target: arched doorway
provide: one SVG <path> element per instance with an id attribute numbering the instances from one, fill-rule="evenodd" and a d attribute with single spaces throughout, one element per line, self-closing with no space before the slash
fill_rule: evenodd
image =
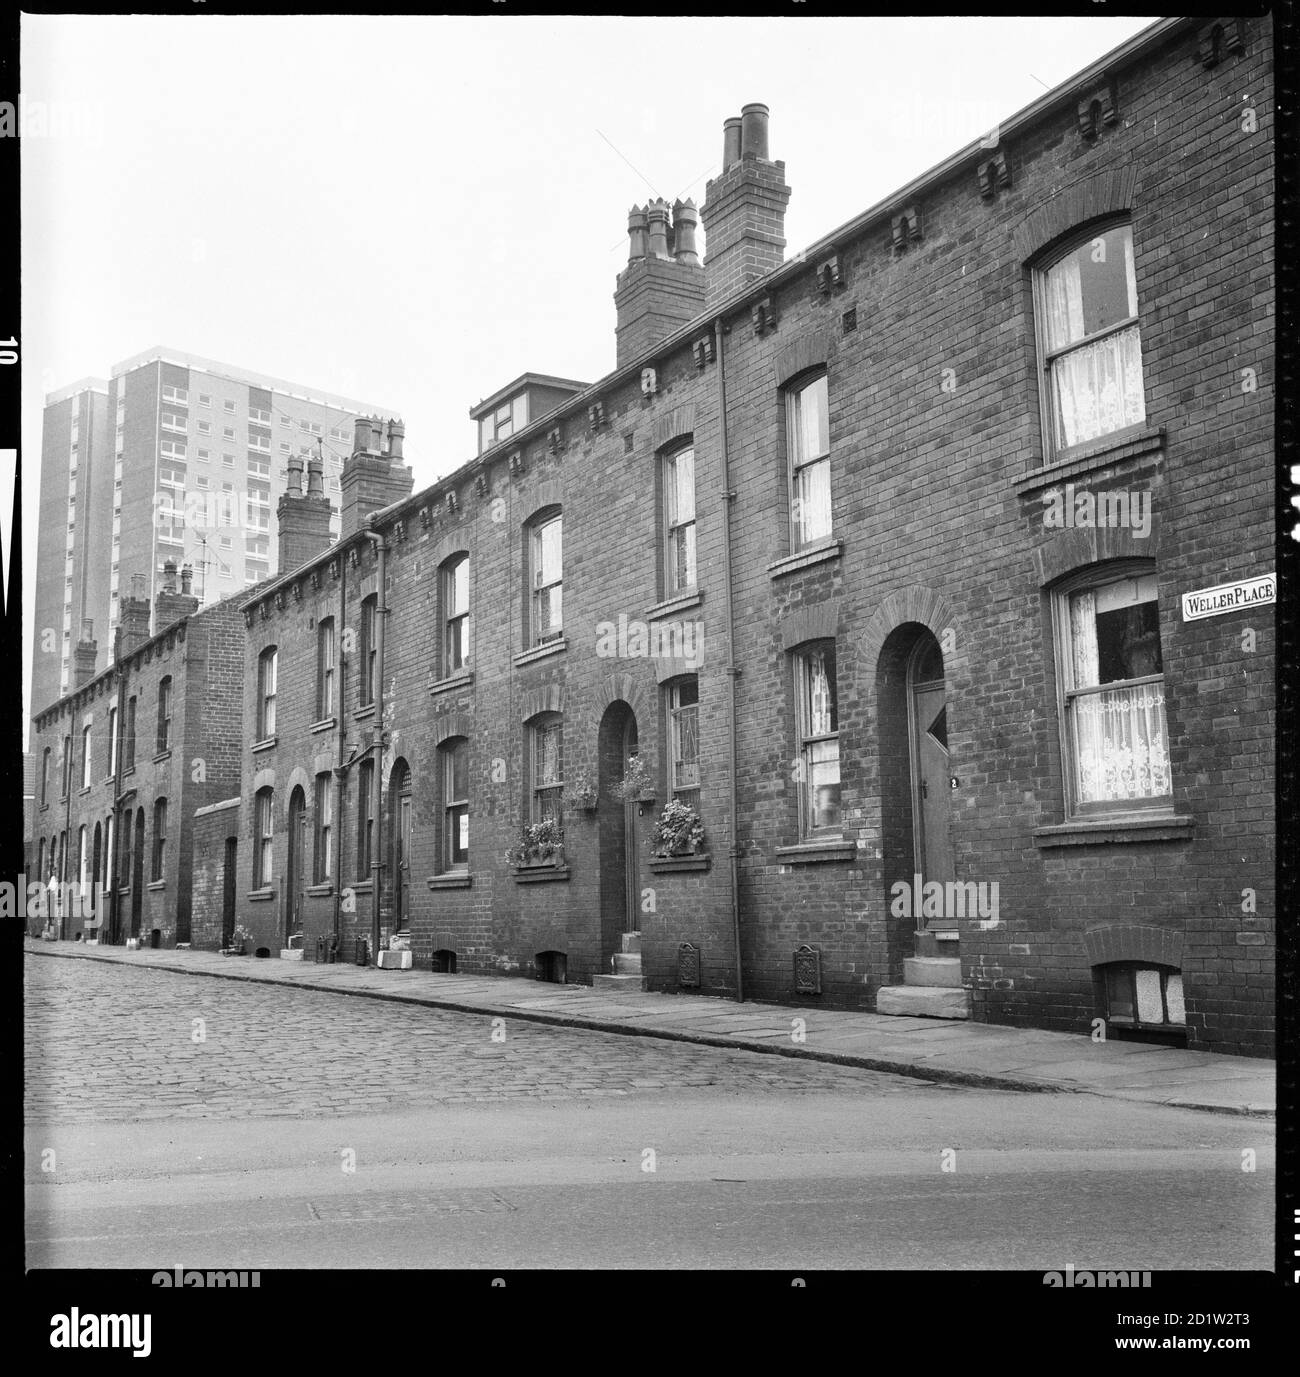
<path id="1" fill-rule="evenodd" d="M 601 966 L 608 971 L 612 956 L 636 949 L 635 940 L 630 945 L 626 937 L 639 932 L 638 877 L 638 803 L 622 801 L 620 792 L 629 757 L 638 753 L 638 730 L 635 714 L 625 701 L 613 701 L 602 716 L 598 734 L 598 811 L 600 870 L 601 944 Z"/>
<path id="2" fill-rule="evenodd" d="M 103 873 L 104 859 L 102 824 L 97 821 L 93 832 L 92 861 L 90 881 L 91 885 L 91 897 L 90 901 L 93 912 L 93 922 L 102 923 L 104 917 L 103 906 L 99 899 L 106 886 L 105 877 Z"/>
<path id="3" fill-rule="evenodd" d="M 391 850 L 392 902 L 392 932 L 396 935 L 407 935 L 410 929 L 410 880 L 413 813 L 411 772 L 405 759 L 397 759 L 391 772 L 389 786 L 389 833 Z"/>
<path id="4" fill-rule="evenodd" d="M 295 786 L 290 794 L 288 820 L 288 856 L 286 910 L 286 946 L 291 945 L 289 939 L 303 932 L 305 894 L 307 886 L 308 822 L 305 793 L 301 786 Z"/>

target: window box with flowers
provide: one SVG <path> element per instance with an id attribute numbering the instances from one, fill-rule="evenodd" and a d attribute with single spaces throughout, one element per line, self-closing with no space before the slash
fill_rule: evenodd
<path id="1" fill-rule="evenodd" d="M 565 861 L 563 829 L 555 819 L 549 818 L 523 825 L 519 842 L 506 853 L 505 860 L 514 872 L 516 882 L 523 883 L 568 878 L 569 869 Z"/>
<path id="2" fill-rule="evenodd" d="M 637 753 L 628 757 L 623 778 L 616 790 L 617 797 L 624 803 L 636 803 L 641 806 L 639 810 L 643 815 L 645 809 L 644 805 L 651 804 L 656 800 L 657 788 L 650 770 L 644 758 Z"/>
<path id="3" fill-rule="evenodd" d="M 671 873 L 681 871 L 707 871 L 712 859 L 703 852 L 704 828 L 697 812 L 691 805 L 679 799 L 673 799 L 664 808 L 655 826 L 649 845 L 651 855 L 650 868 L 653 873 Z"/>
<path id="4" fill-rule="evenodd" d="M 574 786 L 564 789 L 564 804 L 574 806 L 589 814 L 596 813 L 599 801 L 598 787 L 590 775 L 582 777 Z"/>

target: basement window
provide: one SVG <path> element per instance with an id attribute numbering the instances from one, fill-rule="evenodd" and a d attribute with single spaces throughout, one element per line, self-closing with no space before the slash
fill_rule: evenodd
<path id="1" fill-rule="evenodd" d="M 1164 1042 L 1182 1046 L 1185 1039 L 1186 1019 L 1181 972 L 1175 968 L 1140 962 L 1116 962 L 1100 966 L 1099 971 L 1103 987 L 1105 1016 L 1109 1032 L 1122 1039 Z"/>

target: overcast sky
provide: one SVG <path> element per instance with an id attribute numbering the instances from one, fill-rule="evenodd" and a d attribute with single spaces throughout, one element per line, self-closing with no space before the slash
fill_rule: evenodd
<path id="1" fill-rule="evenodd" d="M 898 18 L 233 17 L 202 13 L 179 17 L 22 16 L 22 87 L 27 119 L 22 150 L 24 556 L 32 568 L 43 394 L 158 343 L 394 409 L 403 416 L 417 490 L 475 454 L 468 407 L 527 369 L 593 382 L 614 368 L 614 277 L 627 261 L 626 210 L 652 196 L 703 198 L 705 181 L 719 172 L 723 120 L 754 100 L 771 106 L 770 156 L 784 160 L 793 192 L 786 221 L 788 256 L 809 245 L 1154 21 L 1132 17 L 902 19 Z M 33 603 L 31 582 L 24 590 L 29 638 Z"/>

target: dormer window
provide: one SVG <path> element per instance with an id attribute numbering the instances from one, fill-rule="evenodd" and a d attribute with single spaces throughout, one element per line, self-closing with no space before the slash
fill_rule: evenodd
<path id="1" fill-rule="evenodd" d="M 504 402 L 479 420 L 480 436 L 479 451 L 486 451 L 512 435 L 528 422 L 528 398 L 526 393 L 522 393 Z"/>

